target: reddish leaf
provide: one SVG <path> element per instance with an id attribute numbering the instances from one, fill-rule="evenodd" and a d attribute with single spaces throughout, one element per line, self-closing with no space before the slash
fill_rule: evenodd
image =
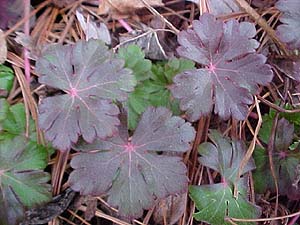
<path id="1" fill-rule="evenodd" d="M 248 104 L 251 104 L 253 100 L 251 93 L 255 93 L 259 84 L 265 85 L 272 80 L 273 74 L 269 65 L 265 64 L 266 58 L 262 55 L 254 53 L 259 43 L 253 39 L 256 33 L 254 25 L 250 23 L 246 22 L 239 23 L 235 20 L 231 20 L 226 23 L 219 21 L 213 16 L 205 13 L 199 20 L 193 21 L 193 28 L 179 33 L 178 40 L 181 46 L 177 50 L 179 55 L 195 61 L 205 67 L 197 70 L 190 70 L 177 75 L 173 80 L 175 84 L 171 88 L 174 97 L 180 99 L 181 109 L 186 111 L 188 118 L 192 121 L 199 119 L 199 117 L 210 113 L 214 105 L 214 112 L 220 115 L 221 118 L 228 119 L 231 115 L 235 118 L 240 120 L 245 119 L 248 111 Z"/>
<path id="2" fill-rule="evenodd" d="M 119 111 L 117 106 L 113 105 L 110 100 L 125 100 L 128 92 L 132 90 L 135 84 L 135 80 L 130 71 L 123 68 L 124 62 L 119 59 L 114 59 L 111 53 L 101 41 L 91 40 L 87 42 L 81 41 L 74 45 L 68 45 L 64 46 L 60 45 L 51 46 L 44 52 L 42 57 L 38 59 L 36 68 L 37 72 L 41 74 L 39 82 L 61 90 L 65 92 L 65 94 L 44 99 L 39 107 L 39 124 L 41 129 L 45 131 L 45 136 L 53 145 L 61 150 L 65 150 L 71 147 L 71 142 L 76 142 L 79 135 L 82 135 L 84 140 L 91 143 L 96 137 L 103 138 L 113 135 L 117 130 L 116 126 L 120 123 L 117 117 Z"/>
<path id="3" fill-rule="evenodd" d="M 277 27 L 277 33 L 279 37 L 283 42 L 287 43 L 290 48 L 293 49 L 299 49 L 300 47 L 300 19 L 299 21 L 300 15 L 300 1 L 298 0 L 281 0 L 276 3 L 276 6 L 279 10 L 283 12 L 283 14 L 280 18 L 280 20 L 283 24 Z"/>
<path id="4" fill-rule="evenodd" d="M 207 6 L 207 8 L 208 12 L 214 15 L 222 15 L 240 11 L 239 7 L 235 0 L 206 0 L 205 3 Z M 186 0 L 193 2 L 199 6 L 202 5 L 201 0 Z"/>
<path id="5" fill-rule="evenodd" d="M 207 1 L 209 12 L 210 12 L 215 15 L 229 14 L 231 13 L 240 11 L 239 7 L 236 2 L 235 0 L 209 0 Z"/>
<path id="6" fill-rule="evenodd" d="M 251 4 L 255 6 L 255 7 L 262 8 L 272 7 L 277 0 L 252 0 Z"/>
<path id="7" fill-rule="evenodd" d="M 2 29 L 4 30 L 13 25 L 23 16 L 24 4 L 22 0 L 0 0 L 0 29 Z"/>
<path id="8" fill-rule="evenodd" d="M 169 155 L 165 153 L 172 152 L 181 153 L 187 151 L 190 147 L 189 143 L 194 139 L 195 132 L 191 125 L 179 117 L 172 117 L 171 112 L 165 108 L 156 108 L 149 107 L 143 115 L 139 124 L 133 136 L 129 139 L 127 132 L 120 132 L 120 136 L 114 137 L 106 141 L 97 141 L 91 145 L 86 145 L 77 146 L 77 150 L 86 151 L 74 157 L 71 162 L 71 166 L 75 169 L 71 174 L 69 180 L 72 190 L 79 191 L 84 195 L 101 195 L 105 193 L 108 195 L 108 203 L 114 206 L 118 206 L 120 213 L 130 217 L 138 217 L 142 215 L 143 209 L 151 208 L 156 198 L 162 198 L 175 193 L 186 191 L 188 179 L 186 175 L 186 167 L 181 161 L 181 157 Z M 163 154 L 156 153 L 161 151 Z"/>

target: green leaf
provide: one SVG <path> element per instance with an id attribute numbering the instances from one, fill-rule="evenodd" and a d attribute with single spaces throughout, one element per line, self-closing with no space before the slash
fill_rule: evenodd
<path id="1" fill-rule="evenodd" d="M 8 67 L 4 65 L 0 65 L 0 97 L 7 96 L 8 93 L 11 89 L 13 85 L 14 74 L 11 68 Z"/>
<path id="2" fill-rule="evenodd" d="M 3 108 L 5 112 L 5 115 L 3 112 L 3 119 L 1 122 L 1 115 L 0 118 L 0 127 L 2 127 L 2 132 L 4 132 L 15 135 L 23 135 L 25 134 L 26 126 L 26 117 L 24 105 L 23 103 L 20 103 L 10 106 L 8 104 L 5 100 L 2 104 L 3 104 Z M 30 139 L 35 140 L 36 136 L 34 122 L 30 117 L 29 124 Z M 1 102 L 0 104 L 0 115 L 1 113 Z M 0 134 L 0 139 L 4 138 Z"/>
<path id="3" fill-rule="evenodd" d="M 3 129 L 8 132 L 14 134 L 20 134 L 24 132 L 25 131 L 26 123 L 26 117 L 24 105 L 21 103 L 20 103 L 10 107 L 5 120 L 3 122 Z"/>
<path id="4" fill-rule="evenodd" d="M 199 211 L 194 214 L 194 218 L 199 221 L 203 221 L 212 225 L 216 225 L 231 224 L 231 223 L 225 221 L 225 217 L 231 217 L 244 219 L 255 218 L 259 218 L 261 212 L 260 208 L 250 203 L 247 199 L 246 184 L 245 186 L 246 179 L 241 179 L 238 187 L 239 193 L 238 197 L 234 198 L 233 194 L 233 190 L 230 186 L 225 183 L 214 184 L 212 185 L 190 186 L 189 191 L 191 199 L 195 202 L 196 206 Z M 254 223 L 237 223 L 238 224 L 256 224 Z"/>
<path id="5" fill-rule="evenodd" d="M 280 115 L 289 121 L 289 122 L 294 124 L 295 125 L 300 126 L 300 113 L 280 113 Z M 286 104 L 284 108 L 287 109 L 292 110 L 293 108 L 290 104 Z"/>
<path id="6" fill-rule="evenodd" d="M 268 143 L 272 127 L 276 112 L 275 114 L 275 112 L 272 108 L 269 113 L 270 114 L 265 114 L 263 117 L 263 123 L 261 128 L 259 132 L 259 138 L 266 144 Z M 299 129 L 300 123 L 300 113 L 280 113 L 279 116 L 279 118 L 284 118 L 291 123 L 294 124 L 296 129 Z M 291 105 L 287 104 L 283 107 L 286 109 L 290 109 L 289 110 L 293 109 Z"/>
<path id="7" fill-rule="evenodd" d="M 10 106 L 6 100 L 4 99 L 0 99 L 0 140 L 4 140 L 8 137 L 16 136 L 18 135 L 23 136 L 25 135 L 26 127 L 26 117 L 25 108 L 23 103 L 18 103 L 14 105 Z M 30 119 L 29 117 L 29 135 L 28 140 L 36 142 L 36 138 L 37 136 L 34 122 L 31 117 Z M 47 146 L 48 152 L 49 155 L 53 154 L 54 150 L 49 143 Z"/>
<path id="8" fill-rule="evenodd" d="M 0 99 L 0 131 L 2 130 L 1 127 L 1 121 L 5 120 L 6 117 L 9 109 L 9 105 L 5 99 Z"/>
<path id="9" fill-rule="evenodd" d="M 118 57 L 124 60 L 125 60 L 125 67 L 131 69 L 137 81 L 142 81 L 147 79 L 150 77 L 151 73 L 150 74 L 152 64 L 150 60 L 145 59 L 145 55 L 144 53 L 139 46 L 135 45 L 129 45 L 129 46 L 125 48 L 121 48 L 118 53 Z"/>
<path id="10" fill-rule="evenodd" d="M 168 83 L 172 83 L 173 81 L 174 76 L 178 74 L 179 73 L 183 72 L 187 70 L 193 69 L 195 68 L 195 64 L 193 61 L 185 59 L 179 59 L 173 58 L 175 59 L 170 60 L 166 66 L 165 67 L 165 76 L 167 79 Z"/>
<path id="11" fill-rule="evenodd" d="M 42 171 L 47 165 L 48 155 L 49 148 L 37 144 L 36 139 L 35 127 L 32 119 L 30 117 L 29 130 L 29 137 L 25 137 L 26 121 L 25 109 L 23 103 L 20 103 L 10 106 L 5 99 L 0 99 L 0 184 L 0 206 L 1 210 L 0 217 L 0 225 L 9 225 L 16 224 L 22 220 L 25 210 L 31 207 L 34 207 L 50 200 L 51 196 L 50 187 L 47 183 L 49 179 L 49 174 Z"/>
<path id="12" fill-rule="evenodd" d="M 129 129 L 133 130 L 136 126 L 140 116 L 145 110 L 148 106 L 152 106 L 157 107 L 163 106 L 168 108 L 172 111 L 174 115 L 179 115 L 181 111 L 179 109 L 179 102 L 173 98 L 169 90 L 169 86 L 172 84 L 172 80 L 175 75 L 185 70 L 194 68 L 194 64 L 192 61 L 184 59 L 171 59 L 170 61 L 153 64 L 150 73 L 151 77 L 140 82 L 136 87 L 134 92 L 129 95 L 128 102 L 128 122 Z M 140 54 L 136 54 L 140 57 L 143 56 Z M 133 71 L 134 71 L 134 68 L 130 67 Z"/>
<path id="13" fill-rule="evenodd" d="M 172 110 L 173 114 L 180 115 L 179 102 L 173 98 L 169 89 L 170 85 L 172 85 L 174 76 L 184 71 L 189 69 L 193 69 L 195 65 L 192 61 L 184 59 L 174 59 L 176 58 L 170 60 L 166 63 L 158 63 L 152 66 L 152 76 L 149 80 L 144 82 L 145 89 L 148 90 L 150 104 L 155 107 L 164 106 Z"/>
<path id="14" fill-rule="evenodd" d="M 259 131 L 259 138 L 266 144 L 268 143 L 270 134 L 271 132 L 272 127 L 275 116 L 275 113 L 272 109 L 269 114 L 265 114 L 262 119 L 263 119 L 263 122 L 260 130 Z"/>
<path id="15" fill-rule="evenodd" d="M 7 225 L 15 224 L 23 218 L 25 209 L 39 205 L 51 200 L 51 186 L 47 183 L 51 177 L 48 174 L 42 171 L 47 165 L 47 153 L 46 148 L 32 141 L 28 141 L 24 136 L 12 136 L 4 134 L 5 138 L 0 141 L 0 207 L 3 211 L 0 215 L 0 224 Z"/>
<path id="16" fill-rule="evenodd" d="M 253 157 L 255 161 L 256 166 L 256 170 L 254 170 L 253 175 L 252 173 L 255 184 L 255 191 L 258 193 L 263 193 L 269 188 L 275 191 L 275 187 L 271 172 L 269 168 L 269 161 L 268 154 L 266 150 L 261 148 L 256 148 L 253 154 Z"/>
<path id="17" fill-rule="evenodd" d="M 133 129 L 136 127 L 139 117 L 145 110 L 147 106 L 149 106 L 148 98 L 148 94 L 143 90 L 142 86 L 142 81 L 149 79 L 151 75 L 151 70 L 152 64 L 150 60 L 145 59 L 145 55 L 139 46 L 135 45 L 130 45 L 125 48 L 121 48 L 118 53 L 118 57 L 125 60 L 125 67 L 131 69 L 138 83 L 138 84 L 135 88 L 134 92 L 130 93 L 128 97 L 128 101 L 126 103 L 128 110 L 128 125 L 129 129 Z"/>

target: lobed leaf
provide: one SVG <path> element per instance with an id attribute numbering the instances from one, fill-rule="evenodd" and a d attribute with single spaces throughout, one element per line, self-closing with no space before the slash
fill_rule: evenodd
<path id="1" fill-rule="evenodd" d="M 132 130 L 137 126 L 138 121 L 140 114 L 142 114 L 149 105 L 148 97 L 148 93 L 143 90 L 143 81 L 148 79 L 151 75 L 151 70 L 152 64 L 150 60 L 145 59 L 145 55 L 139 46 L 135 45 L 130 45 L 125 48 L 121 48 L 118 53 L 118 57 L 125 61 L 125 67 L 131 69 L 137 81 L 137 85 L 132 93 L 130 93 L 128 97 L 128 101 L 124 103 L 126 105 L 128 117 L 128 128 Z"/>
<path id="2" fill-rule="evenodd" d="M 123 68 L 124 64 L 123 60 L 113 58 L 112 54 L 102 42 L 98 40 L 89 40 L 88 42 L 80 41 L 73 45 L 60 45 L 50 46 L 37 61 L 36 70 L 40 75 L 39 82 L 61 90 L 64 94 L 46 98 L 42 102 L 39 107 L 39 125 L 41 129 L 45 131 L 45 136 L 47 140 L 52 142 L 53 146 L 65 151 L 70 148 L 72 143 L 76 143 L 80 134 L 83 138 L 86 142 L 91 142 L 96 138 L 104 138 L 112 135 L 117 132 L 117 125 L 119 125 L 119 121 L 117 117 L 119 111 L 116 105 L 111 102 L 115 100 L 123 101 L 127 99 L 127 92 L 132 91 L 135 84 L 135 80 L 130 70 Z"/>
<path id="3" fill-rule="evenodd" d="M 288 47 L 292 49 L 299 49 L 300 47 L 300 20 L 299 22 L 300 14 L 300 2 L 297 0 L 279 0 L 275 6 L 284 14 L 280 17 L 280 21 L 284 24 L 278 26 L 276 31 L 279 37 L 283 42 L 287 43 Z"/>
<path id="4" fill-rule="evenodd" d="M 247 193 L 245 187 L 245 179 L 240 181 L 239 188 L 239 194 L 236 199 L 233 195 L 233 188 L 223 183 L 210 185 L 192 186 L 189 187 L 190 196 L 195 203 L 197 208 L 199 211 L 194 214 L 194 218 L 199 221 L 203 221 L 212 225 L 217 225 L 224 224 L 228 225 L 233 224 L 225 221 L 225 217 L 242 218 L 240 219 L 258 218 L 261 214 L 261 209 L 257 206 L 247 200 Z M 235 222 L 238 224 L 243 224 L 250 225 L 256 223 L 246 222 Z"/>
<path id="5" fill-rule="evenodd" d="M 198 161 L 203 165 L 212 169 L 220 173 L 224 181 L 224 182 L 228 182 L 235 183 L 238 170 L 242 160 L 246 152 L 246 147 L 244 143 L 240 141 L 230 141 L 225 138 L 217 131 L 211 130 L 208 137 L 212 140 L 213 144 L 208 142 L 203 143 L 199 146 L 198 150 L 201 156 Z M 248 162 L 244 168 L 241 175 L 242 175 L 256 168 L 255 167 L 254 160 L 251 158 Z"/>
<path id="6" fill-rule="evenodd" d="M 177 100 L 172 97 L 170 92 L 169 87 L 172 83 L 172 80 L 175 75 L 188 69 L 194 68 L 194 64 L 192 61 L 183 59 L 172 59 L 167 62 L 152 64 L 151 71 L 149 71 L 150 76 L 139 83 L 135 88 L 134 92 L 130 93 L 128 101 L 128 125 L 129 129 L 134 130 L 137 125 L 139 119 L 141 114 L 145 111 L 148 106 L 152 106 L 159 107 L 161 106 L 169 108 L 175 116 L 180 114 L 179 104 Z M 135 74 L 136 69 L 132 68 Z M 127 59 L 131 62 L 130 58 Z M 136 76 L 137 80 L 139 78 Z"/>
<path id="7" fill-rule="evenodd" d="M 177 100 L 173 98 L 169 89 L 169 88 L 173 82 L 173 79 L 177 74 L 187 70 L 194 69 L 196 65 L 191 60 L 181 59 L 183 58 L 178 59 L 174 58 L 175 59 L 171 59 L 166 63 L 158 63 L 152 66 L 152 71 L 153 75 L 149 81 L 145 81 L 144 84 L 145 90 L 149 91 L 149 100 L 152 105 L 156 107 L 160 106 L 164 106 L 172 110 L 173 114 L 178 115 L 180 114 L 179 104 Z"/>
<path id="8" fill-rule="evenodd" d="M 208 14 L 204 14 L 197 20 L 193 21 L 193 29 L 179 32 L 178 39 L 180 45 L 177 50 L 180 56 L 193 60 L 203 66 L 204 68 L 185 71 L 174 77 L 174 85 L 170 88 L 174 97 L 180 100 L 180 108 L 185 111 L 189 120 L 194 121 L 198 120 L 200 116 L 209 114 L 212 110 L 214 105 L 214 112 L 219 115 L 222 119 L 227 119 L 231 116 L 239 120 L 245 119 L 248 112 L 248 105 L 253 102 L 252 94 L 256 92 L 258 84 L 265 85 L 271 81 L 273 76 L 270 66 L 265 64 L 267 58 L 260 54 L 256 54 L 255 50 L 258 46 L 258 42 L 253 39 L 256 33 L 254 24 L 246 22 L 239 23 L 235 20 L 230 20 L 225 23 Z"/>
<path id="9" fill-rule="evenodd" d="M 84 151 L 72 159 L 71 165 L 74 169 L 69 178 L 69 182 L 73 190 L 78 191 L 84 195 L 97 195 L 108 194 L 108 204 L 117 206 L 121 214 L 130 217 L 140 217 L 145 209 L 152 207 L 156 198 L 163 198 L 169 195 L 184 191 L 187 187 L 187 183 L 186 168 L 180 157 L 167 154 L 171 152 L 183 153 L 190 148 L 189 144 L 194 138 L 195 132 L 191 125 L 180 118 L 172 115 L 168 109 L 162 107 L 158 108 L 149 107 L 144 113 L 133 136 L 128 138 L 127 127 L 121 128 L 119 135 L 111 138 L 105 141 L 98 140 L 90 145 L 83 144 L 75 147 L 77 150 Z"/>
<path id="10" fill-rule="evenodd" d="M 51 200 L 51 186 L 47 183 L 51 177 L 48 174 L 42 171 L 47 165 L 47 151 L 44 147 L 39 145 L 35 142 L 27 141 L 25 137 L 21 136 L 12 136 L 6 135 L 0 142 L 0 206 L 2 213 L 0 213 L 0 223 L 4 225 L 11 225 L 21 221 L 24 215 L 25 209 L 42 204 Z"/>
<path id="11" fill-rule="evenodd" d="M 287 195 L 291 199 L 296 200 L 300 199 L 300 184 L 297 180 L 299 175 L 298 169 L 298 165 L 300 165 L 300 153 L 299 148 L 292 150 L 288 149 L 292 143 L 294 134 L 294 125 L 288 122 L 285 118 L 281 118 L 278 122 L 276 130 L 273 153 L 272 158 L 274 166 L 274 170 L 278 181 L 279 193 L 282 195 Z M 262 193 L 269 189 L 275 193 L 275 186 L 270 169 L 268 153 L 267 149 L 257 148 L 254 153 L 254 157 L 257 167 L 253 174 L 253 176 L 255 183 L 255 188 L 258 193 Z M 268 143 L 271 132 L 272 125 L 274 120 L 274 114 L 269 114 L 268 116 L 264 116 L 264 121 L 259 136 L 263 142 Z"/>
<path id="12" fill-rule="evenodd" d="M 146 59 L 145 60 L 145 55 L 143 51 L 141 50 L 139 46 L 135 45 L 130 45 L 125 48 L 120 48 L 119 52 L 118 53 L 118 58 L 124 59 L 125 63 L 125 67 L 131 69 L 137 81 L 142 81 L 148 79 L 151 75 L 151 68 L 152 64 L 150 60 Z"/>
<path id="13" fill-rule="evenodd" d="M 1 124 L 2 124 L 3 131 L 16 135 L 25 134 L 26 124 L 26 117 L 24 105 L 21 103 L 10 106 L 8 107 L 6 112 L 5 119 Z"/>
<path id="14" fill-rule="evenodd" d="M 248 177 L 244 174 L 256 168 L 255 167 L 252 157 L 248 162 L 241 173 L 242 177 L 237 180 L 236 178 L 242 160 L 246 152 L 246 149 L 244 143 L 240 141 L 230 141 L 225 138 L 217 131 L 211 130 L 209 134 L 209 137 L 212 143 L 206 142 L 201 144 L 198 149 L 200 154 L 199 162 L 203 165 L 216 171 L 219 172 L 222 178 L 221 183 L 209 185 L 190 186 L 190 196 L 195 203 L 197 208 L 199 211 L 194 214 L 195 219 L 201 221 L 214 225 L 227 224 L 231 224 L 225 221 L 225 217 L 243 218 L 241 219 L 253 218 L 257 218 L 260 216 L 261 212 L 260 208 L 247 200 L 247 181 Z M 233 186 L 237 181 L 238 193 L 237 199 L 233 194 Z M 254 223 L 245 223 L 249 225 Z"/>

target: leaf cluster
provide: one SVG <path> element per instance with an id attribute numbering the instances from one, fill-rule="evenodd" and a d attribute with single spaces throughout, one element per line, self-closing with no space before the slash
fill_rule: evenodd
<path id="1" fill-rule="evenodd" d="M 145 55 L 139 47 L 134 44 L 120 50 L 117 56 L 125 60 L 125 67 L 129 68 L 132 70 L 135 77 L 138 82 L 133 92 L 129 94 L 128 101 L 126 102 L 128 110 L 128 126 L 130 130 L 135 130 L 141 114 L 145 111 L 147 107 L 152 106 L 158 107 L 163 106 L 170 109 L 174 115 L 180 115 L 179 102 L 173 98 L 169 89 L 173 82 L 173 77 L 179 73 L 194 68 L 194 64 L 191 60 L 173 58 L 166 62 L 153 63 L 149 60 L 145 59 Z"/>
<path id="2" fill-rule="evenodd" d="M 72 189 L 84 195 L 104 195 L 110 205 L 117 207 L 121 215 L 131 218 L 142 216 L 144 209 L 151 209 L 157 200 L 173 194 L 185 192 L 188 186 L 187 169 L 182 160 L 182 155 L 190 149 L 195 136 L 195 131 L 190 122 L 198 121 L 201 117 L 214 113 L 225 121 L 231 118 L 238 120 L 245 120 L 249 112 L 249 107 L 253 102 L 253 96 L 259 90 L 259 86 L 269 84 L 273 78 L 273 73 L 270 65 L 266 64 L 267 57 L 256 52 L 260 44 L 255 38 L 257 33 L 254 23 L 242 22 L 232 19 L 225 22 L 210 14 L 204 14 L 199 19 L 192 22 L 193 27 L 178 33 L 179 46 L 177 52 L 181 59 L 174 58 L 166 62 L 152 63 L 137 46 L 130 46 L 115 53 L 99 40 L 79 41 L 72 45 L 50 45 L 37 60 L 36 71 L 39 75 L 39 82 L 58 90 L 56 95 L 43 98 L 39 106 L 39 127 L 44 131 L 45 137 L 59 151 L 77 151 L 70 164 L 73 169 L 68 181 Z M 229 140 L 212 129 L 209 135 L 210 141 L 199 145 L 199 163 L 219 173 L 222 182 L 208 185 L 190 186 L 190 195 L 198 210 L 194 215 L 195 219 L 215 225 L 228 223 L 225 217 L 248 218 L 258 218 L 262 210 L 247 199 L 247 173 L 255 169 L 254 161 L 251 157 L 238 176 L 238 172 L 246 151 L 246 144 L 239 140 Z M 278 127 L 289 132 L 276 131 L 274 158 L 278 175 L 283 181 L 279 190 L 297 189 L 299 173 L 296 169 L 299 163 L 298 146 L 291 147 L 294 133 L 293 125 L 281 118 Z M 292 0 L 288 1 L 287 10 L 280 0 L 275 6 L 284 12 L 278 32 L 283 32 L 298 24 L 295 18 L 298 13 L 291 10 Z M 267 170 L 266 149 L 256 149 L 257 174 L 255 180 L 265 180 L 260 177 Z M 268 143 L 271 118 L 265 118 L 260 137 L 264 144 Z M 283 35 L 279 37 L 292 48 L 298 48 L 297 34 L 289 39 Z M 282 115 L 299 126 L 299 118 Z M 272 188 L 269 180 L 264 187 L 256 186 L 261 189 Z M 218 12 L 216 1 L 208 1 L 215 7 Z M 234 185 L 238 190 L 238 196 L 234 196 Z M 3 121 L 2 130 L 8 129 Z M 231 5 L 230 12 L 237 5 Z M 41 169 L 37 166 L 32 169 Z"/>
<path id="3" fill-rule="evenodd" d="M 109 204 L 118 207 L 120 214 L 129 217 L 138 217 L 142 215 L 143 210 L 152 207 L 156 199 L 164 198 L 171 194 L 184 192 L 187 188 L 186 166 L 181 161 L 180 153 L 187 152 L 195 135 L 194 128 L 178 116 L 173 116 L 171 111 L 165 107 L 152 107 L 156 106 L 172 106 L 170 94 L 160 102 L 153 102 L 154 96 L 162 92 L 168 92 L 167 85 L 176 71 L 194 64 L 185 60 L 174 60 L 164 64 L 155 66 L 148 60 L 144 59 L 144 53 L 135 45 L 122 50 L 116 55 L 105 46 L 100 40 L 78 41 L 75 45 L 58 45 L 50 46 L 37 61 L 36 69 L 41 75 L 38 81 L 61 91 L 61 94 L 45 98 L 39 106 L 39 127 L 44 130 L 46 139 L 62 152 L 71 148 L 80 153 L 71 160 L 71 165 L 74 170 L 69 177 L 69 183 L 72 189 L 84 195 L 107 195 Z M 139 110 L 137 101 L 141 104 L 143 96 L 147 96 L 143 105 Z M 126 112 L 120 114 L 119 105 L 124 105 Z M 136 126 L 135 132 L 131 136 L 127 131 Z M 148 88 L 146 95 L 138 95 Z M 141 116 L 138 122 L 133 115 Z M 126 121 L 134 121 L 128 125 Z M 164 78 L 163 82 L 157 81 Z"/>

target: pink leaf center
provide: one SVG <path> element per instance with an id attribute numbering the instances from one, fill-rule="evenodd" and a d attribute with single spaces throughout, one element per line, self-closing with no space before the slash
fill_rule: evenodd
<path id="1" fill-rule="evenodd" d="M 208 65 L 208 70 L 212 73 L 214 73 L 216 68 L 216 67 L 211 61 L 209 67 Z"/>
<path id="2" fill-rule="evenodd" d="M 130 152 L 135 151 L 135 147 L 132 143 L 128 142 L 126 146 L 125 144 L 124 147 L 126 152 Z"/>
<path id="3" fill-rule="evenodd" d="M 77 97 L 78 95 L 77 89 L 72 87 L 68 92 L 68 94 L 72 95 L 70 96 L 73 97 Z"/>
<path id="4" fill-rule="evenodd" d="M 280 151 L 279 154 L 279 158 L 281 159 L 285 159 L 288 155 L 289 154 L 285 151 Z"/>
<path id="5" fill-rule="evenodd" d="M 221 178 L 221 183 L 223 187 L 223 188 L 227 188 L 228 186 L 228 184 L 224 177 Z"/>

